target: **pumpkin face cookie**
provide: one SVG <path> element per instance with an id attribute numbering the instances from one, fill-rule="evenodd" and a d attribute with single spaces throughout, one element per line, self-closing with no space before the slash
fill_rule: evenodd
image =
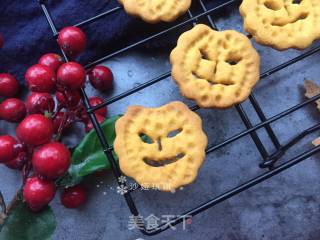
<path id="1" fill-rule="evenodd" d="M 180 16 L 184 14 L 189 9 L 191 4 L 191 0 L 118 0 L 124 7 L 125 10 L 128 14 L 142 18 L 145 21 L 149 23 L 156 23 L 161 21 L 168 22 L 172 22 Z"/>
<path id="2" fill-rule="evenodd" d="M 139 106 L 133 106 L 129 107 L 125 115 L 116 122 L 116 138 L 114 144 L 114 148 L 119 158 L 120 168 L 124 174 L 133 178 L 143 187 L 155 187 L 163 191 L 172 191 L 195 180 L 198 170 L 202 163 L 205 157 L 205 149 L 207 145 L 207 138 L 202 129 L 202 122 L 199 116 L 190 110 L 186 105 L 181 102 L 172 102 L 158 108 L 147 108 Z"/>
<path id="3" fill-rule="evenodd" d="M 271 46 L 279 50 L 284 50 L 290 48 L 303 49 L 309 46 L 312 42 L 320 37 L 320 0 L 243 0 L 243 1 L 240 7 L 240 12 L 244 19 L 244 29 L 251 34 L 258 43 Z"/>
<path id="4" fill-rule="evenodd" d="M 244 101 L 249 95 L 253 87 L 259 79 L 259 73 L 260 59 L 258 54 L 247 37 L 238 32 L 231 30 L 220 32 L 215 31 L 205 25 L 199 24 L 189 31 L 182 34 L 179 39 L 176 48 L 171 52 L 170 59 L 172 66 L 172 78 L 178 83 L 181 93 L 186 97 L 195 100 L 200 107 L 209 108 L 225 108 Z"/>

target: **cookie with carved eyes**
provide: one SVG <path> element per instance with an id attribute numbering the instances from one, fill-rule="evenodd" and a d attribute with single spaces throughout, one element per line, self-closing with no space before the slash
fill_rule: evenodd
<path id="1" fill-rule="evenodd" d="M 179 37 L 177 45 L 170 55 L 170 59 L 172 66 L 172 78 L 178 84 L 181 94 L 187 98 L 195 100 L 200 107 L 207 108 L 226 108 L 243 101 L 250 95 L 252 89 L 259 79 L 260 58 L 257 52 L 253 47 L 249 39 L 244 35 L 238 32 L 231 30 L 220 32 L 216 31 L 205 25 L 199 24 L 189 31 L 184 33 Z"/>
<path id="2" fill-rule="evenodd" d="M 118 0 L 120 4 L 124 6 L 125 11 L 130 15 L 136 16 L 142 18 L 145 22 L 152 23 L 157 23 L 162 21 L 167 22 L 171 22 L 175 20 L 180 16 L 186 13 L 189 8 L 191 4 L 191 0 L 151 0 L 153 1 L 147 0 Z"/>
<path id="3" fill-rule="evenodd" d="M 311 45 L 313 41 L 320 38 L 320 0 L 243 0 L 240 8 L 240 12 L 244 20 L 244 27 L 247 32 L 251 34 L 258 43 L 265 45 L 267 45 L 279 50 L 285 50 L 291 48 L 300 49 L 304 49 Z"/>
<path id="4" fill-rule="evenodd" d="M 182 186 L 192 183 L 196 178 L 198 171 L 204 160 L 207 143 L 207 137 L 202 128 L 202 122 L 199 116 L 188 108 L 183 102 L 172 102 L 157 108 L 148 108 L 140 106 L 130 106 L 124 116 L 117 121 L 115 126 L 116 132 L 116 138 L 114 144 L 115 151 L 119 158 L 120 168 L 124 174 L 135 179 L 142 187 L 148 188 L 152 187 L 164 191 L 173 191 Z"/>

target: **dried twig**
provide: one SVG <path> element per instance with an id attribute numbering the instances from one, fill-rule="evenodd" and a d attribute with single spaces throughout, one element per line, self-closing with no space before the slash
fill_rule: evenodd
<path id="1" fill-rule="evenodd" d="M 304 83 L 305 91 L 306 89 L 305 96 L 310 99 L 315 96 L 320 94 L 320 86 L 318 84 L 311 80 L 305 80 Z M 312 141 L 312 144 L 315 146 L 319 146 L 320 144 L 320 137 L 319 137 Z M 317 108 L 320 112 L 320 99 L 316 101 L 315 101 L 317 105 Z"/>
<path id="2" fill-rule="evenodd" d="M 2 193 L 0 190 L 0 202 L 1 212 L 0 213 L 5 213 L 7 211 L 6 204 Z"/>
<path id="3" fill-rule="evenodd" d="M 2 192 L 0 190 L 0 204 L 1 208 L 0 217 L 0 225 L 2 225 L 4 221 L 4 220 L 6 217 L 7 208 L 6 205 Z"/>
<path id="4" fill-rule="evenodd" d="M 2 210 L 2 212 L 0 214 L 0 226 L 4 224 L 4 222 L 7 217 L 18 203 L 18 202 L 22 200 L 22 189 L 20 189 L 15 195 L 11 201 L 8 205 L 7 207 L 6 205 L 3 196 L 0 190 L 0 202 Z"/>
<path id="5" fill-rule="evenodd" d="M 305 95 L 307 98 L 311 98 L 315 96 L 320 94 L 320 86 L 313 81 L 311 80 L 305 80 L 304 82 L 304 86 L 306 91 Z M 316 101 L 318 110 L 320 110 L 320 99 Z"/>
<path id="6" fill-rule="evenodd" d="M 18 202 L 22 200 L 22 187 L 15 195 L 9 204 L 8 204 L 6 212 L 6 215 L 9 215 L 13 209 L 18 203 Z"/>

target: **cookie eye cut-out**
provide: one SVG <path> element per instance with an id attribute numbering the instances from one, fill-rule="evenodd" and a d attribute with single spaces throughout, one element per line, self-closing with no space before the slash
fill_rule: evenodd
<path id="1" fill-rule="evenodd" d="M 243 17 L 245 30 L 251 35 L 257 43 L 270 46 L 278 50 L 285 50 L 291 48 L 302 50 L 308 47 L 316 40 L 320 38 L 320 13 L 320 0 L 243 0 L 240 6 L 240 13 Z"/>
<path id="2" fill-rule="evenodd" d="M 233 57 L 231 57 L 226 60 L 227 63 L 232 66 L 236 65 L 243 59 L 241 57 L 235 56 Z"/>
<path id="3" fill-rule="evenodd" d="M 232 60 L 227 60 L 226 62 L 231 65 L 235 65 L 238 64 L 238 61 Z"/>
<path id="4" fill-rule="evenodd" d="M 149 144 L 153 144 L 154 143 L 153 139 L 146 134 L 144 133 L 139 133 L 139 136 L 142 142 Z"/>
<path id="5" fill-rule="evenodd" d="M 172 138 L 176 136 L 184 130 L 180 128 L 181 129 L 177 129 L 169 132 L 167 136 L 167 138 Z"/>
<path id="6" fill-rule="evenodd" d="M 126 175 L 135 179 L 142 187 L 150 187 L 154 186 L 163 191 L 172 191 L 184 185 L 189 184 L 194 181 L 205 157 L 205 151 L 207 144 L 207 138 L 202 129 L 202 122 L 199 116 L 188 108 L 183 102 L 172 102 L 158 108 L 148 108 L 137 106 L 129 107 L 127 112 L 116 123 L 116 138 L 114 144 L 114 148 L 119 160 L 119 164 L 122 172 Z M 161 117 L 161 128 L 159 128 L 159 117 Z M 141 144 L 141 141 L 149 143 L 150 145 Z M 192 129 L 192 131 L 183 131 L 183 129 Z M 152 135 L 152 142 L 146 138 L 151 139 Z M 144 124 L 147 120 L 148 124 Z"/>
<path id="7" fill-rule="evenodd" d="M 172 78 L 178 85 L 183 96 L 195 100 L 200 107 L 207 108 L 226 108 L 243 101 L 248 97 L 253 87 L 259 79 L 259 73 L 260 59 L 258 54 L 247 37 L 241 33 L 231 30 L 220 32 L 214 30 L 207 26 L 202 24 L 198 24 L 192 29 L 182 34 L 179 38 L 176 48 L 171 52 L 170 59 L 172 66 Z M 206 53 L 210 52 L 210 57 Z M 198 53 L 200 51 L 200 58 Z M 205 45 L 205 51 L 203 50 Z"/>
<path id="8" fill-rule="evenodd" d="M 303 1 L 301 0 L 292 0 L 292 3 L 295 4 L 299 4 Z"/>

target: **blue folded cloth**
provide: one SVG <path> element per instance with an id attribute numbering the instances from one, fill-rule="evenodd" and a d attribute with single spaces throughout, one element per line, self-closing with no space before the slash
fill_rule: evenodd
<path id="1" fill-rule="evenodd" d="M 50 52 L 54 52 L 59 53 L 59 49 L 37 0 L 22 1 L 0 0 L 0 32 L 3 36 L 5 40 L 5 45 L 0 51 L 0 72 L 8 72 L 13 74 L 22 84 L 24 81 L 24 75 L 27 68 L 37 62 L 41 55 Z M 173 25 L 176 23 L 164 23 L 153 25 L 145 23 L 139 19 L 128 16 L 122 9 L 95 22 L 83 27 L 83 29 L 88 37 L 88 44 L 86 52 L 81 55 L 77 60 L 81 63 L 85 64 L 89 62 L 121 48 L 125 46 L 129 43 L 133 43 Z M 60 0 L 47 1 L 48 8 L 58 29 L 58 30 L 66 26 L 73 25 L 119 5 L 116 0 L 92 0 L 88 1 L 70 0 L 66 1 Z M 178 31 L 174 31 L 168 35 L 172 38 L 164 37 L 158 38 L 148 43 L 147 47 L 155 47 L 164 46 L 170 43 L 174 43 L 180 33 Z M 217 4 L 223 0 L 206 1 L 206 4 Z M 185 16 L 180 19 L 189 17 Z"/>

